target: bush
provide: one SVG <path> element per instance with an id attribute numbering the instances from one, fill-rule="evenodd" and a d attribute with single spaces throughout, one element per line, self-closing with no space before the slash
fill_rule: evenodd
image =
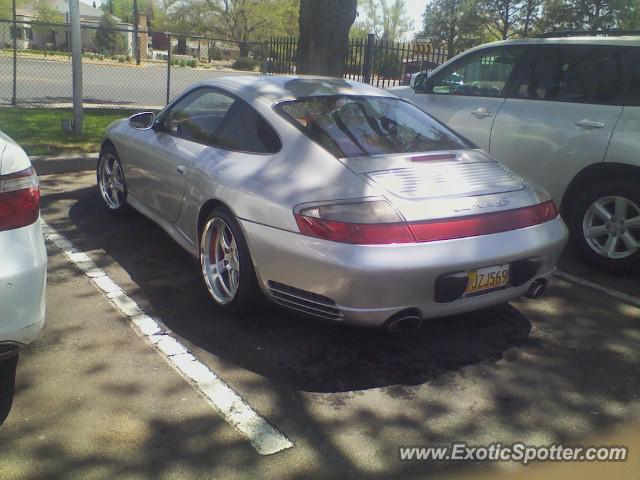
<path id="1" fill-rule="evenodd" d="M 214 60 L 218 61 L 224 59 L 223 53 L 221 49 L 217 47 L 214 47 L 211 51 L 209 56 L 210 60 Z"/>
<path id="2" fill-rule="evenodd" d="M 191 59 L 193 60 L 189 60 L 186 62 L 187 66 L 195 68 L 196 66 L 197 68 L 197 60 L 195 59 Z"/>
<path id="3" fill-rule="evenodd" d="M 248 57 L 239 57 L 233 62 L 232 67 L 233 69 L 247 71 L 253 71 L 258 63 L 252 58 Z"/>
<path id="4" fill-rule="evenodd" d="M 180 60 L 179 65 L 181 67 L 185 67 L 186 65 L 186 61 L 184 60 Z"/>

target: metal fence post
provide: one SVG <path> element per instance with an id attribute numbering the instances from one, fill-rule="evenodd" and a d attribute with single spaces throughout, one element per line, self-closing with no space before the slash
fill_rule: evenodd
<path id="1" fill-rule="evenodd" d="M 166 104 L 168 104 L 170 99 L 170 91 L 171 69 L 171 35 L 167 33 L 168 41 L 168 45 L 167 68 L 167 75 Z"/>
<path id="2" fill-rule="evenodd" d="M 363 83 L 371 83 L 372 65 L 372 61 L 374 56 L 375 42 L 375 34 L 370 32 L 367 36 L 367 41 L 365 49 L 365 60 L 363 68 Z"/>
<path id="3" fill-rule="evenodd" d="M 139 20 L 138 5 L 137 0 L 133 0 L 133 6 L 134 28 L 134 55 L 137 65 L 140 65 L 141 59 L 140 39 L 139 28 Z"/>
<path id="4" fill-rule="evenodd" d="M 79 6 L 79 0 L 69 0 L 70 20 L 70 30 L 72 57 L 72 77 L 73 99 L 73 128 L 74 134 L 79 135 L 83 134 L 82 75 L 82 45 Z"/>
<path id="5" fill-rule="evenodd" d="M 17 100 L 17 33 L 16 10 L 16 0 L 13 0 L 12 4 L 13 26 L 13 72 L 12 95 L 12 105 L 16 106 Z"/>

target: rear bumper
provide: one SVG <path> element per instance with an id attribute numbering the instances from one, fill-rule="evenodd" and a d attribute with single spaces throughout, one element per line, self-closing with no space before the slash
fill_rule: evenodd
<path id="1" fill-rule="evenodd" d="M 47 261 L 46 251 L 39 221 L 31 225 L 17 229 L 0 232 L 0 351 L 9 350 L 11 346 L 20 346 L 28 344 L 37 336 L 41 329 L 45 318 L 45 293 Z"/>
<path id="2" fill-rule="evenodd" d="M 511 300 L 525 294 L 533 280 L 550 276 L 567 240 L 567 228 L 559 217 L 550 222 L 513 231 L 475 237 L 443 241 L 411 244 L 359 246 L 321 240 L 245 221 L 241 223 L 246 235 L 261 286 L 267 295 L 279 303 L 296 309 L 296 297 L 317 316 L 360 325 L 380 326 L 391 316 L 405 309 L 417 309 L 423 318 L 440 317 L 479 309 Z M 484 267 L 514 262 L 537 256 L 541 262 L 533 277 L 521 285 L 448 302 L 435 301 L 436 280 L 442 276 Z M 312 293 L 306 296 L 297 290 Z"/>

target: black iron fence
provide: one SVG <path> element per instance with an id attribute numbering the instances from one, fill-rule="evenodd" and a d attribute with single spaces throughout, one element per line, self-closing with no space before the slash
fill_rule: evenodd
<path id="1" fill-rule="evenodd" d="M 376 39 L 374 35 L 369 35 L 367 39 L 350 39 L 345 61 L 344 72 L 345 78 L 356 80 L 383 88 L 388 86 L 405 85 L 409 84 L 412 74 L 422 71 L 431 70 L 449 58 L 446 48 L 436 47 L 428 44 L 409 42 L 405 43 L 385 41 Z M 296 67 L 298 39 L 293 37 L 272 37 L 268 43 L 266 57 L 262 65 L 261 71 L 265 74 L 290 74 L 296 72 Z"/>

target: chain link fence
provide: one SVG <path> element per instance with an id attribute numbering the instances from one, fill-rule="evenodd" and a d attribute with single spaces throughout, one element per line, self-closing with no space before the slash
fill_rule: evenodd
<path id="1" fill-rule="evenodd" d="M 159 109 L 191 84 L 218 76 L 240 74 L 292 74 L 296 72 L 298 42 L 297 38 L 273 38 L 266 42 L 236 42 L 224 39 L 153 31 L 139 27 L 137 43 L 134 26 L 123 23 L 109 28 L 98 21 L 81 23 L 83 75 L 83 99 L 86 106 Z M 15 19 L 0 19 L 0 105 L 70 106 L 73 95 L 69 24 L 37 22 L 17 15 Z M 370 35 L 368 39 L 351 39 L 345 62 L 345 77 L 382 87 L 409 83 L 413 73 L 434 68 L 448 57 L 446 50 L 412 43 L 398 43 L 381 41 Z"/>
<path id="2" fill-rule="evenodd" d="M 134 40 L 134 29 L 125 27 L 108 28 L 98 25 L 82 24 L 83 97 L 85 105 L 138 108 L 160 108 L 191 84 L 218 76 L 240 74 L 258 74 L 265 57 L 266 43 L 234 42 L 223 39 L 139 30 L 140 65 L 136 61 L 136 46 Z M 72 78 L 69 25 L 22 20 L 0 19 L 0 105 L 69 106 L 72 100 Z"/>

